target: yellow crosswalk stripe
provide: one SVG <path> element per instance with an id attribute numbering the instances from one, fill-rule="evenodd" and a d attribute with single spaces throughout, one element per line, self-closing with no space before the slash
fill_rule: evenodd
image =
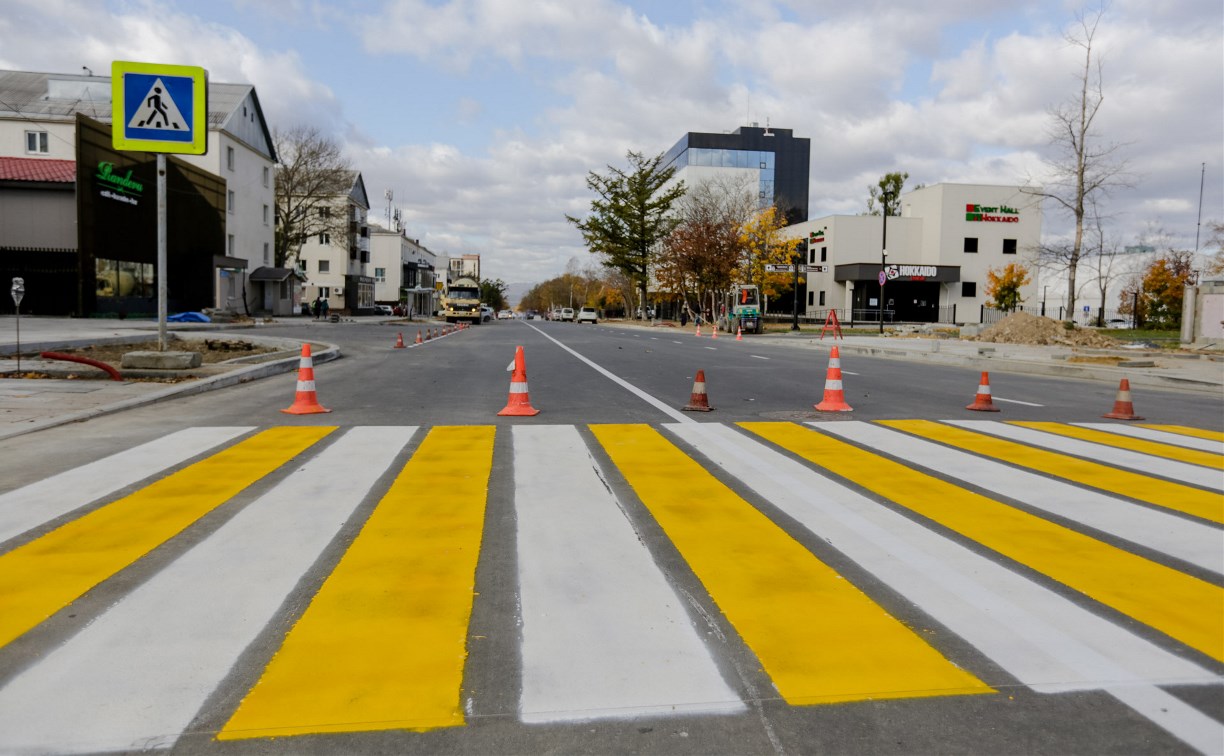
<path id="1" fill-rule="evenodd" d="M 1184 426 L 1161 424 L 1141 424 L 1137 427 L 1141 427 L 1198 438 L 1220 442 L 1224 442 L 1224 433 L 1215 431 Z"/>
<path id="2" fill-rule="evenodd" d="M 1142 622 L 1218 660 L 1224 660 L 1224 589 L 981 495 L 812 430 L 785 423 L 740 423 L 744 428 L 836 474 Z M 881 423 L 924 435 L 928 426 L 945 427 L 923 421 L 899 421 Z"/>
<path id="3" fill-rule="evenodd" d="M 1177 483 L 1162 480 L 1133 472 L 996 437 L 926 420 L 896 420 L 879 423 L 934 441 L 990 457 L 1124 497 L 1202 518 L 1217 523 L 1224 523 L 1224 498 L 1220 494 Z"/>
<path id="4" fill-rule="evenodd" d="M 0 646 L 6 645 L 120 570 L 128 566 L 333 431 L 334 427 L 273 427 L 129 495 L 70 522 L 37 539 L 0 556 Z"/>
<path id="5" fill-rule="evenodd" d="M 493 426 L 434 427 L 397 478 L 239 708 L 217 737 L 222 740 L 314 733 L 400 729 L 423 730 L 464 725 L 460 699 L 469 619 L 474 598 L 475 570 L 480 551 L 495 431 Z"/>
<path id="6" fill-rule="evenodd" d="M 592 425 L 590 429 L 734 627 L 755 654 L 785 700 L 794 705 L 886 698 L 904 698 L 993 692 L 991 688 L 954 664 L 825 564 L 754 507 L 742 499 L 654 429 L 644 425 Z"/>
<path id="7" fill-rule="evenodd" d="M 1115 434 L 1099 430 L 1052 422 L 1020 421 L 1011 421 L 1009 424 L 1141 453 L 1149 455 L 1203 466 L 1224 471 L 1224 455 L 1160 443 L 1153 441 Z"/>

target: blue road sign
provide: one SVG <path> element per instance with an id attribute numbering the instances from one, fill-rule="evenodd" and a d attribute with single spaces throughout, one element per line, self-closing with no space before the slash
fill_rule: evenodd
<path id="1" fill-rule="evenodd" d="M 112 141 L 116 149 L 133 151 L 204 154 L 207 148 L 207 77 L 203 68 L 114 61 L 112 65 L 113 123 Z"/>

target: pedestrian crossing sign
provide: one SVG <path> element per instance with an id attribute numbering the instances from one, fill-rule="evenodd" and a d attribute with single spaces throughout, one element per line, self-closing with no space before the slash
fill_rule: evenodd
<path id="1" fill-rule="evenodd" d="M 116 150 L 203 155 L 207 150 L 207 72 L 200 67 L 112 61 L 112 141 Z"/>

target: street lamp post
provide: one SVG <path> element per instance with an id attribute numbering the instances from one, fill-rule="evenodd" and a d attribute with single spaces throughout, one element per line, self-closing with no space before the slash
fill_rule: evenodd
<path id="1" fill-rule="evenodd" d="M 881 197 L 883 201 L 883 217 L 881 263 L 881 270 L 879 276 L 879 333 L 883 335 L 884 313 L 884 297 L 886 277 L 887 235 L 887 221 L 892 194 L 888 192 L 882 192 Z"/>
<path id="2" fill-rule="evenodd" d="M 796 332 L 800 331 L 798 318 L 799 296 L 799 270 L 802 263 L 806 258 L 801 253 L 798 245 L 796 245 L 792 257 L 794 272 L 792 319 L 791 331 Z"/>

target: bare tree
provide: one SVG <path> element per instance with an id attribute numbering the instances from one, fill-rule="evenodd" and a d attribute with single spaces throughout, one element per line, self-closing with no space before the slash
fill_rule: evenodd
<path id="1" fill-rule="evenodd" d="M 722 176 L 704 180 L 690 188 L 677 202 L 674 209 L 678 224 L 664 241 L 658 256 L 655 274 L 663 289 L 679 295 L 688 303 L 694 294 L 698 302 L 703 302 L 708 294 L 727 288 L 732 282 L 744 250 L 740 234 L 741 229 L 754 213 L 755 199 L 746 180 Z"/>
<path id="2" fill-rule="evenodd" d="M 334 235 L 339 239 L 348 234 L 348 220 L 342 208 L 336 206 L 337 197 L 344 197 L 353 189 L 354 171 L 337 143 L 310 126 L 295 126 L 285 131 L 274 130 L 273 137 L 276 151 L 281 161 L 276 170 L 275 193 L 276 212 L 275 265 L 279 267 L 291 266 L 296 262 L 303 244 L 312 237 L 323 234 Z"/>
<path id="3" fill-rule="evenodd" d="M 1119 258 L 1122 250 L 1119 241 L 1108 237 L 1105 231 L 1101 215 L 1093 211 L 1092 217 L 1093 227 L 1088 237 L 1089 241 L 1084 251 L 1087 266 L 1094 276 L 1094 285 L 1099 297 L 1098 327 L 1103 327 L 1109 287 L 1121 277 L 1131 272 L 1123 269 Z"/>
<path id="4" fill-rule="evenodd" d="M 1047 161 L 1051 174 L 1044 186 L 1039 187 L 1030 182 L 1026 192 L 1050 199 L 1074 219 L 1074 233 L 1072 242 L 1041 247 L 1038 252 L 1045 266 L 1065 270 L 1067 277 L 1067 307 L 1073 313 L 1075 306 L 1077 269 L 1084 250 L 1085 223 L 1093 203 L 1106 196 L 1114 189 L 1129 185 L 1125 162 L 1117 154 L 1122 145 L 1102 143 L 1093 125 L 1104 99 L 1101 59 L 1094 47 L 1095 34 L 1103 14 L 1103 8 L 1090 18 L 1077 14 L 1078 32 L 1068 33 L 1065 40 L 1084 51 L 1083 68 L 1077 75 L 1079 90 L 1073 99 L 1050 108 L 1052 124 L 1051 143 L 1057 153 Z"/>

